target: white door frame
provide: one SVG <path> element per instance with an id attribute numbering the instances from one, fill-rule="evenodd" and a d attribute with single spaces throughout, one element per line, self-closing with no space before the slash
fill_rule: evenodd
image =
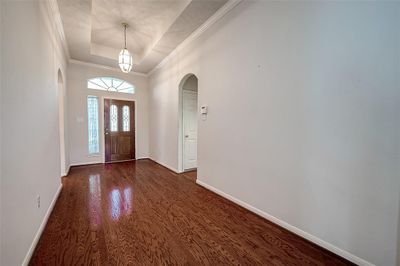
<path id="1" fill-rule="evenodd" d="M 194 75 L 197 79 L 197 75 L 196 75 L 192 73 L 187 73 L 189 74 L 184 75 L 179 84 L 179 96 L 178 117 L 178 129 L 179 127 L 178 134 L 178 169 L 179 173 L 181 173 L 185 172 L 184 165 L 184 161 L 183 163 L 184 158 L 183 153 L 184 153 L 183 148 L 184 148 L 183 141 L 184 143 L 183 122 L 183 86 L 188 78 Z M 199 95 L 199 82 L 198 80 L 197 87 L 197 92 Z M 198 138 L 197 141 L 198 143 Z"/>
<path id="2" fill-rule="evenodd" d="M 198 91 L 184 90 L 182 91 L 183 101 L 183 110 L 182 115 L 183 119 L 182 128 L 182 133 L 183 137 L 182 140 L 183 145 L 182 149 L 183 153 L 183 171 L 189 171 L 197 169 L 197 152 L 196 150 L 196 163 L 190 163 L 190 166 L 188 165 L 189 161 L 188 161 L 194 153 L 189 156 L 187 148 L 190 146 L 195 147 L 197 151 L 197 133 L 198 132 L 197 127 L 198 105 Z M 184 106 L 188 104 L 184 101 L 190 101 L 194 102 L 192 97 L 196 97 L 196 103 L 195 118 L 196 130 L 190 130 L 193 134 L 195 131 L 195 138 L 187 138 L 192 134 L 188 132 L 189 127 L 186 123 L 188 122 L 191 123 L 192 119 L 187 120 L 186 116 L 188 111 Z M 195 145 L 188 143 L 188 139 L 195 140 Z M 193 160 L 190 161 L 194 162 Z"/>
<path id="3" fill-rule="evenodd" d="M 66 129 L 65 122 L 65 95 L 64 78 L 62 73 L 60 69 L 59 69 L 57 73 L 58 87 L 58 107 L 59 111 L 58 115 L 59 123 L 59 140 L 60 162 L 60 175 L 62 176 L 67 176 L 66 154 L 65 133 Z"/>

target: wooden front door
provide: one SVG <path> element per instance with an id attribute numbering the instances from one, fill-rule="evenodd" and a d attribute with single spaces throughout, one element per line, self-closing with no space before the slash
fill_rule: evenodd
<path id="1" fill-rule="evenodd" d="M 105 99 L 104 102 L 105 148 L 105 162 L 122 161 L 135 159 L 135 108 L 133 101 L 125 101 L 121 100 Z"/>

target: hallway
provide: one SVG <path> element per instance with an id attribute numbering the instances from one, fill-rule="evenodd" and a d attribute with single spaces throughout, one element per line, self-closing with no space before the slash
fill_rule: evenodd
<path id="1" fill-rule="evenodd" d="M 63 178 L 63 189 L 29 265 L 158 265 L 162 264 L 175 265 L 227 265 L 311 265 L 346 265 L 350 263 L 327 251 L 273 224 L 197 185 L 193 181 L 195 172 L 178 175 L 149 160 L 141 160 L 134 162 L 74 167 L 68 176 Z"/>

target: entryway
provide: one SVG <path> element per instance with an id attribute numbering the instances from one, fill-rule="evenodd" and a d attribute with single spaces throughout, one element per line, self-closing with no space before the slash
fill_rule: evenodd
<path id="1" fill-rule="evenodd" d="M 180 140 L 181 144 L 181 170 L 186 171 L 193 170 L 197 168 L 197 143 L 198 107 L 198 81 L 197 77 L 193 74 L 188 74 L 182 79 L 180 87 L 181 103 L 181 138 Z"/>

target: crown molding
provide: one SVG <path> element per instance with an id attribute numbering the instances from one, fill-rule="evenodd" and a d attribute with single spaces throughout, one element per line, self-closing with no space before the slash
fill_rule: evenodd
<path id="1" fill-rule="evenodd" d="M 182 42 L 170 53 L 158 64 L 152 69 L 146 73 L 136 72 L 132 71 L 128 74 L 146 77 L 151 76 L 157 70 L 164 66 L 180 51 L 202 35 L 208 29 L 217 22 L 225 15 L 231 11 L 235 7 L 244 0 L 228 0 L 228 2 L 223 6 L 213 15 L 197 29 Z M 99 64 L 73 59 L 70 56 L 64 32 L 58 5 L 56 0 L 49 0 L 51 9 L 54 13 L 54 19 L 56 23 L 56 27 L 61 39 L 64 51 L 66 53 L 69 63 L 80 65 L 88 66 L 96 68 L 103 69 L 120 72 L 120 68 L 111 67 Z"/>
<path id="2" fill-rule="evenodd" d="M 96 68 L 108 70 L 112 71 L 121 72 L 121 71 L 119 68 L 107 66 L 99 64 L 82 61 L 74 59 L 69 59 L 69 63 L 72 64 L 87 66 Z M 146 77 L 148 76 L 147 74 L 133 71 L 132 71 L 128 73 L 124 73 L 124 74 L 142 76 L 142 77 Z"/>
<path id="3" fill-rule="evenodd" d="M 69 50 L 64 31 L 58 4 L 56 0 L 51 0 L 47 2 L 50 10 L 50 14 L 52 15 L 55 25 L 57 31 L 61 41 L 63 50 L 68 60 L 71 58 L 70 55 Z"/>
<path id="4" fill-rule="evenodd" d="M 244 0 L 230 0 L 223 6 L 213 15 L 205 22 L 180 44 L 168 55 L 157 65 L 151 70 L 147 74 L 147 76 L 151 76 L 156 71 L 164 66 L 181 50 L 187 46 L 192 42 L 198 38 L 208 29 L 217 22 L 225 15 L 229 12 L 241 2 Z"/>

